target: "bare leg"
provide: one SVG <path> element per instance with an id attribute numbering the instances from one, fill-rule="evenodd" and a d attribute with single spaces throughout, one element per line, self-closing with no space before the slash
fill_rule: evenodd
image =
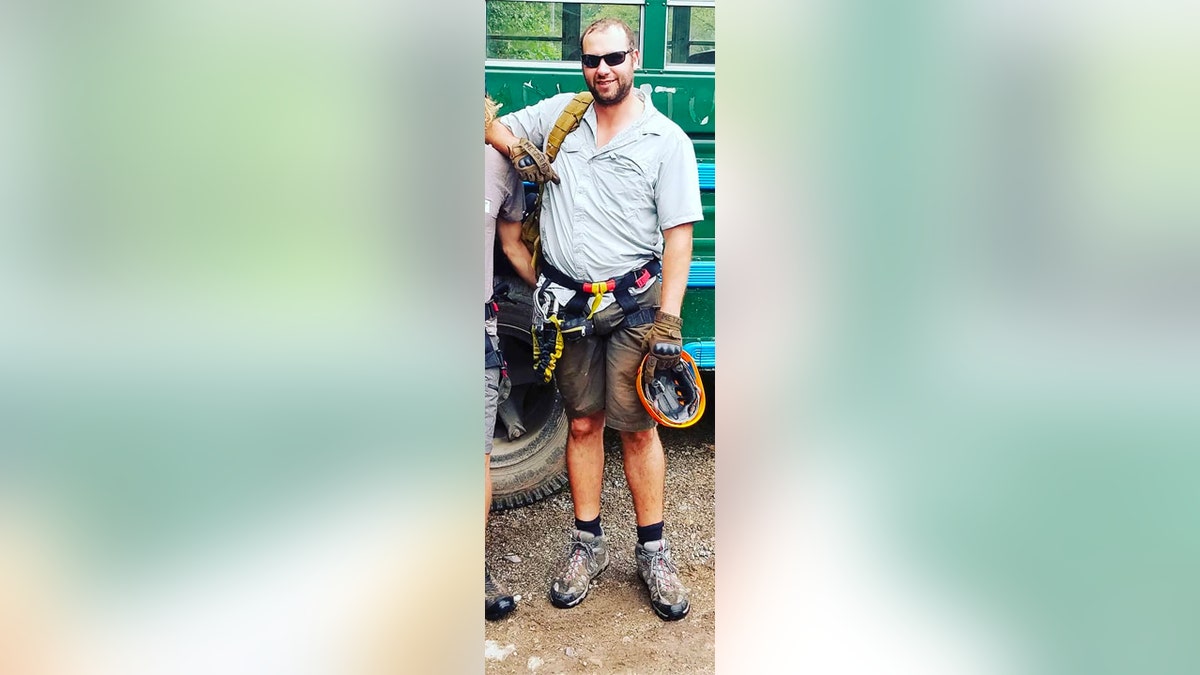
<path id="1" fill-rule="evenodd" d="M 665 456 L 656 427 L 645 431 L 635 432 L 621 432 L 624 470 L 631 493 L 637 520 L 639 526 L 654 524 L 663 520 L 663 510 L 665 475 Z"/>
<path id="2" fill-rule="evenodd" d="M 566 454 L 568 474 L 576 519 L 585 521 L 592 520 L 600 514 L 604 460 L 603 437 L 605 412 L 601 410 L 586 417 L 571 419 Z"/>

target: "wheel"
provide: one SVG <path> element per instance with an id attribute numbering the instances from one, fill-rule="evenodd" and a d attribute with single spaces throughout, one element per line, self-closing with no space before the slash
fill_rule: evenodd
<path id="1" fill-rule="evenodd" d="M 498 334 L 512 384 L 511 393 L 498 411 L 491 458 L 492 510 L 501 510 L 531 504 L 562 490 L 567 484 L 565 452 L 569 424 L 555 382 L 543 383 L 533 370 L 531 324 L 532 303 L 530 290 L 518 279 L 510 279 L 508 298 L 499 302 Z"/>

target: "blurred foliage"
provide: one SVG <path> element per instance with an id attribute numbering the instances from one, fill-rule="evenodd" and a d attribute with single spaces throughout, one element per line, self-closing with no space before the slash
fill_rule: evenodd
<path id="1" fill-rule="evenodd" d="M 565 15 L 570 6 L 579 7 L 579 32 L 596 19 L 607 17 L 619 18 L 624 21 L 637 33 L 640 29 L 641 6 L 596 4 L 493 1 L 487 3 L 486 31 L 487 35 L 487 58 L 548 61 L 568 60 L 574 55 L 576 45 L 562 45 L 563 21 L 570 21 Z M 534 39 L 521 40 L 521 37 L 540 38 L 551 38 L 554 40 Z"/>

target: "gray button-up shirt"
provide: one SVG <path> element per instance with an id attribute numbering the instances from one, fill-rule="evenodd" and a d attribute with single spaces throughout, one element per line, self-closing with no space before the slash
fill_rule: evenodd
<path id="1" fill-rule="evenodd" d="M 599 281 L 618 277 L 662 256 L 664 229 L 702 220 L 697 164 L 692 143 L 680 127 L 656 110 L 642 90 L 631 91 L 645 102 L 645 109 L 638 119 L 602 148 L 596 148 L 596 117 L 593 105 L 588 108 L 577 129 L 566 137 L 553 164 L 562 184 L 546 183 L 540 220 L 542 253 L 551 265 L 580 282 Z M 574 94 L 565 92 L 503 117 L 499 120 L 519 137 L 526 137 L 543 149 L 550 130 Z M 556 288 L 556 297 L 564 304 L 574 293 Z M 604 297 L 601 309 L 616 299 L 610 293 Z"/>

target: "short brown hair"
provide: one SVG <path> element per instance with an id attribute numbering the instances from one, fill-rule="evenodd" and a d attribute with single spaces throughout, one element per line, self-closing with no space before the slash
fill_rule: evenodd
<path id="1" fill-rule="evenodd" d="M 632 30 L 625 22 L 619 19 L 611 17 L 604 17 L 593 21 L 582 33 L 580 39 L 580 49 L 582 54 L 583 48 L 583 41 L 591 32 L 598 31 L 603 31 L 615 26 L 621 28 L 626 34 L 629 49 L 637 49 L 637 41 L 635 33 Z"/>

